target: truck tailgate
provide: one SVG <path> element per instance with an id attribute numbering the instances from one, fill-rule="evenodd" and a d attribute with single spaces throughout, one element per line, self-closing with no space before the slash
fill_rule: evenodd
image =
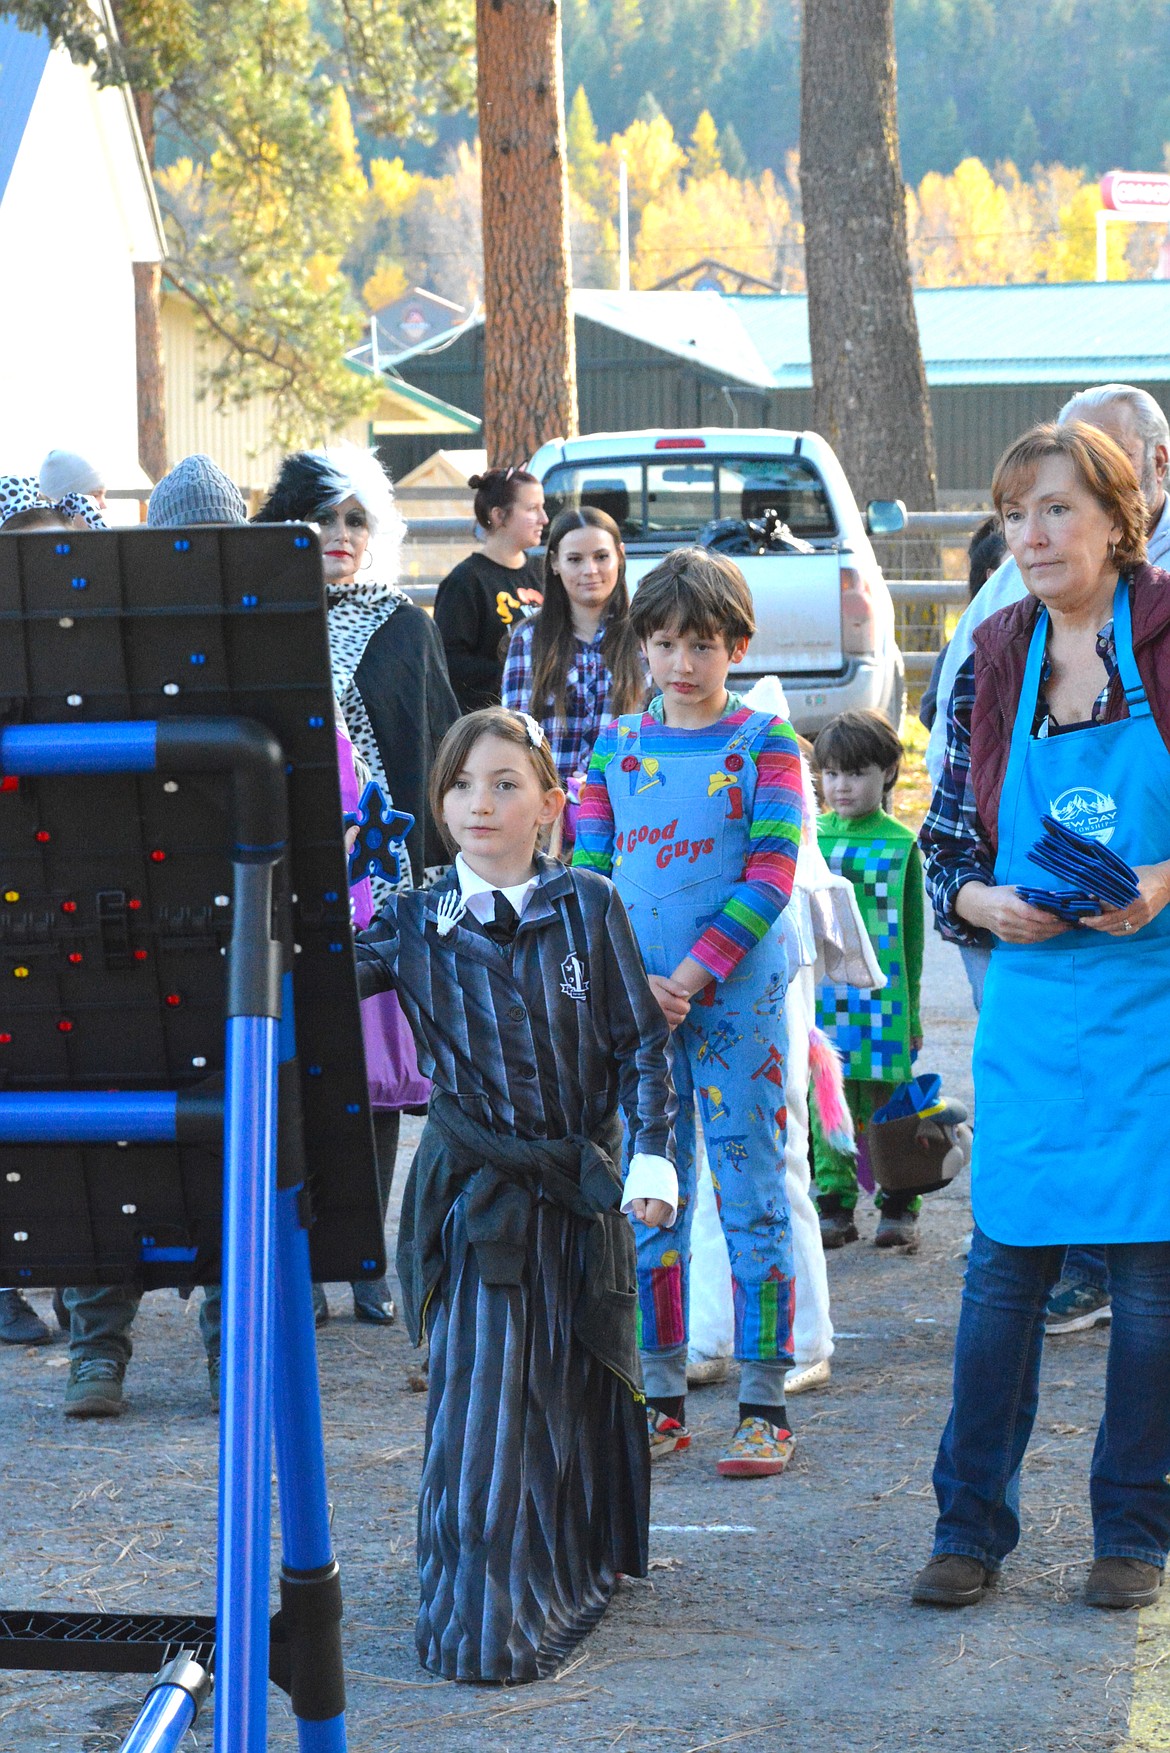
<path id="1" fill-rule="evenodd" d="M 842 668 L 840 556 L 835 553 L 747 556 L 735 559 L 752 592 L 758 626 L 745 665 L 754 673 L 776 673 L 788 675 L 838 671 Z M 632 592 L 640 578 L 657 564 L 660 556 L 629 555 L 627 565 L 627 582 Z"/>

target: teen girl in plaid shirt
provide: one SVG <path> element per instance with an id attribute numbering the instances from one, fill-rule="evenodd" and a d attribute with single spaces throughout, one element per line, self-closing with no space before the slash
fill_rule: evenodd
<path id="1" fill-rule="evenodd" d="M 558 775 L 570 798 L 564 817 L 562 850 L 567 856 L 574 843 L 577 798 L 591 753 L 604 725 L 616 716 L 639 709 L 647 693 L 645 666 L 629 621 L 629 600 L 625 580 L 625 555 L 618 526 L 608 514 L 591 506 L 562 511 L 551 526 L 545 558 L 544 604 L 538 616 L 517 626 L 509 645 L 502 686 L 502 702 L 509 710 L 529 712 L 544 728 Z"/>

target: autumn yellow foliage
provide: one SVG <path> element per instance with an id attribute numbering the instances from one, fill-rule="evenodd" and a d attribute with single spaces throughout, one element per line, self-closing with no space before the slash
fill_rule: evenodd
<path id="1" fill-rule="evenodd" d="M 688 155 L 688 169 L 690 178 L 700 180 L 711 177 L 723 169 L 718 140 L 718 131 L 710 110 L 704 109 L 698 117 L 691 138 L 691 149 Z"/>
<path id="2" fill-rule="evenodd" d="M 791 206 L 769 170 L 758 181 L 736 180 L 721 169 L 703 178 L 690 177 L 684 185 L 670 187 L 645 207 L 630 270 L 633 286 L 647 289 L 706 255 L 761 278 L 770 278 L 785 234 L 791 223 Z"/>
<path id="3" fill-rule="evenodd" d="M 948 176 L 928 172 L 916 190 L 907 190 L 907 215 L 912 273 L 917 284 L 927 287 L 1092 280 L 1096 270 L 1096 215 L 1102 205 L 1098 188 L 1078 171 L 1059 165 L 1036 167 L 1028 183 L 1010 161 L 989 170 L 978 158 L 967 158 Z M 1107 238 L 1109 278 L 1122 281 L 1131 275 L 1127 251 L 1131 227 L 1110 226 Z"/>
<path id="4" fill-rule="evenodd" d="M 617 279 L 618 165 L 626 163 L 631 229 L 631 284 L 651 289 L 708 259 L 730 271 L 729 288 L 743 274 L 793 293 L 805 291 L 798 155 L 792 152 L 783 174 L 738 179 L 725 168 L 717 123 L 709 110 L 702 110 L 684 147 L 664 113 L 636 120 L 605 143 L 599 138 L 584 89 L 578 89 L 570 103 L 567 128 L 574 279 L 577 285 L 614 286 Z M 1026 178 L 1011 161 L 992 165 L 968 156 L 949 175 L 931 171 L 905 193 L 912 280 L 921 288 L 1092 279 L 1095 274 L 1095 218 L 1100 206 L 1098 187 L 1079 170 L 1058 164 L 1035 165 Z M 481 292 L 478 148 L 461 145 L 439 178 L 411 174 L 401 158 L 372 160 L 358 196 L 370 241 L 358 278 L 367 308 L 385 306 L 411 283 L 426 284 L 469 309 Z M 1114 225 L 1108 231 L 1109 277 L 1118 280 L 1151 273 L 1156 248 L 1145 228 Z M 358 163 L 347 106 L 338 101 L 331 119 L 335 142 L 346 165 Z M 196 174 L 184 160 L 165 173 L 178 184 Z"/>
<path id="5" fill-rule="evenodd" d="M 401 157 L 390 160 L 375 157 L 370 164 L 370 196 L 386 216 L 396 217 L 407 209 L 419 193 L 424 178 L 407 170 Z"/>
<path id="6" fill-rule="evenodd" d="M 662 114 L 647 122 L 637 118 L 623 133 L 613 135 L 602 155 L 599 168 L 603 206 L 617 212 L 618 167 L 623 156 L 626 161 L 631 221 L 638 224 L 648 203 L 678 185 L 680 174 L 687 162 L 685 153 L 676 140 L 669 120 Z"/>
<path id="7" fill-rule="evenodd" d="M 401 297 L 410 283 L 407 275 L 400 263 L 384 262 L 367 278 L 362 287 L 362 298 L 367 308 L 372 312 L 380 311 Z"/>

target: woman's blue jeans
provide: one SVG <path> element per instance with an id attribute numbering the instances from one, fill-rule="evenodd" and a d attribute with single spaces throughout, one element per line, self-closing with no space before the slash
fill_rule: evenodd
<path id="1" fill-rule="evenodd" d="M 939 1508 L 934 1554 L 967 1554 L 994 1571 L 1019 1541 L 1019 1473 L 1037 1410 L 1046 1300 L 1062 1269 L 1065 1246 L 1014 1247 L 994 1242 L 976 1227 L 968 1259 L 955 1352 L 953 1405 L 934 1468 L 934 1485 Z M 1096 1557 L 1121 1556 L 1163 1566 L 1170 1539 L 1170 1243 L 1109 1244 L 1105 1249 L 1113 1302 L 1104 1409 L 1091 1465 L 1090 1494 Z"/>

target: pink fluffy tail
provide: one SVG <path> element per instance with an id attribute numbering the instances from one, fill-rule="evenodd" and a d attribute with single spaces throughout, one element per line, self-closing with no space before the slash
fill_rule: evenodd
<path id="1" fill-rule="evenodd" d="M 834 1045 L 820 1029 L 812 1028 L 809 1042 L 812 1095 L 822 1132 L 831 1148 L 850 1155 L 856 1150 L 853 1120 L 845 1098 L 843 1070 L 840 1057 Z"/>

